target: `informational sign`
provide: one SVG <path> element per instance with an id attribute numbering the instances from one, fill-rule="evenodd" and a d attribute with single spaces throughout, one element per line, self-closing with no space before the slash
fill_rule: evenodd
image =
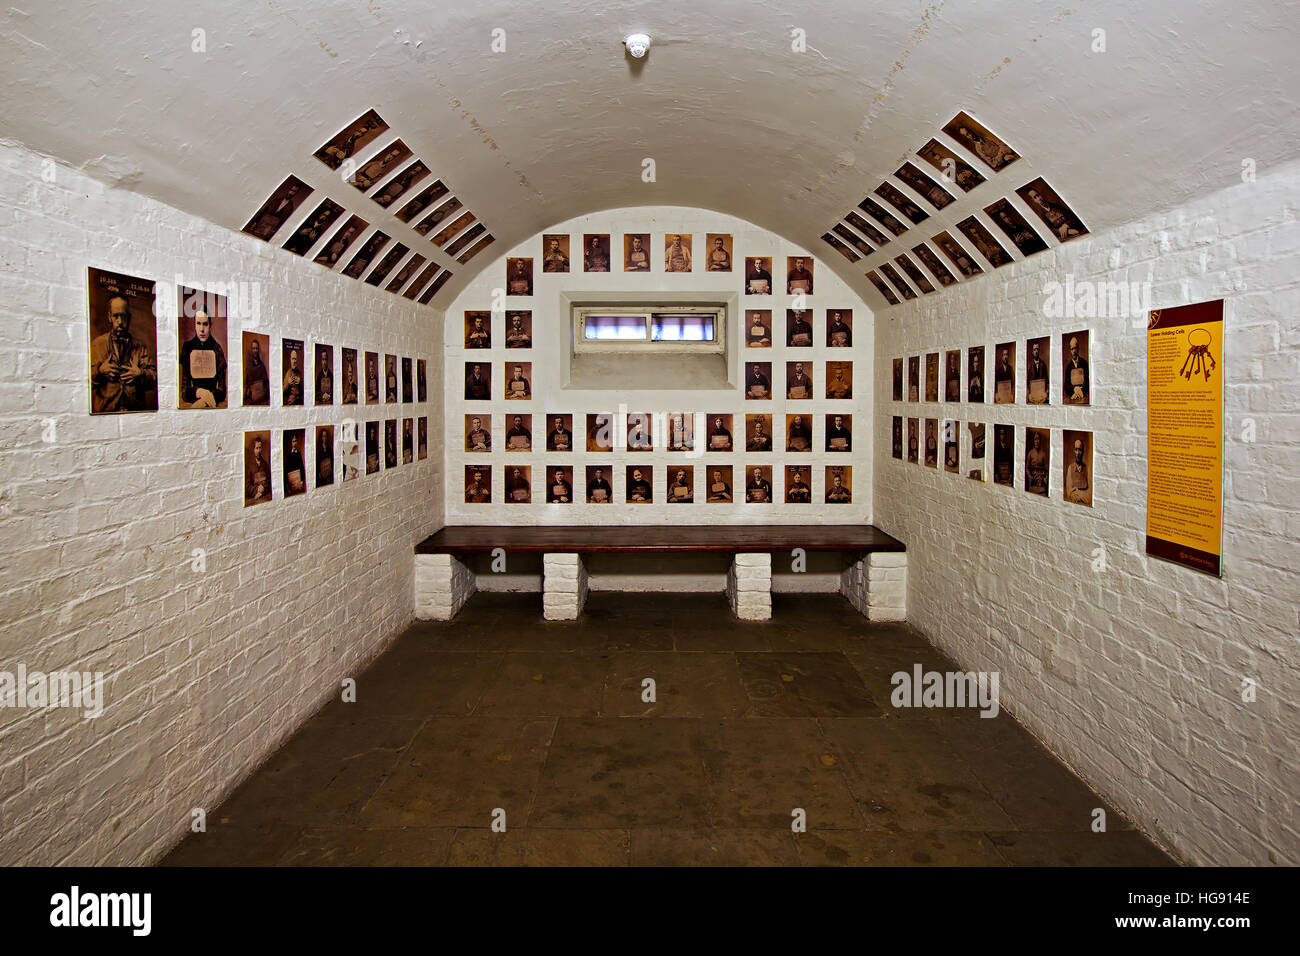
<path id="1" fill-rule="evenodd" d="M 1223 300 L 1150 311 L 1147 342 L 1148 454 L 1148 484 L 1146 553 L 1216 576 L 1221 575 L 1222 479 L 1223 464 Z"/>

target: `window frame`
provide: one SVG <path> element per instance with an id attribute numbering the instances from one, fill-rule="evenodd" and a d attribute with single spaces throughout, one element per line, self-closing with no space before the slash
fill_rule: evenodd
<path id="1" fill-rule="evenodd" d="M 676 303 L 671 300 L 646 299 L 642 301 L 601 304 L 575 301 L 570 304 L 574 354 L 586 353 L 657 354 L 683 353 L 709 355 L 726 355 L 729 308 L 723 303 L 692 302 Z M 656 340 L 652 338 L 653 319 L 656 313 L 677 314 L 713 315 L 714 338 L 709 340 Z M 645 339 L 586 339 L 585 334 L 586 319 L 592 315 L 645 316 Z"/>

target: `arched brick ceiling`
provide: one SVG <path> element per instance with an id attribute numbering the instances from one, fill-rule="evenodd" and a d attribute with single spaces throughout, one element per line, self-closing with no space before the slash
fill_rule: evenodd
<path id="1" fill-rule="evenodd" d="M 960 207 L 983 207 L 1042 174 L 1095 232 L 1240 180 L 1243 159 L 1264 167 L 1297 155 L 1297 28 L 1287 4 L 1249 0 L 1225 6 L 1215 0 L 910 2 L 853 0 L 793 5 L 762 0 L 712 0 L 696 4 L 616 0 L 482 1 L 443 5 L 422 0 L 151 0 L 147 3 L 21 0 L 3 18 L 3 134 L 104 178 L 238 230 L 287 175 L 294 173 L 362 215 L 376 208 L 311 157 L 320 144 L 372 106 L 487 227 L 502 250 L 556 222 L 602 208 L 643 204 L 697 205 L 741 216 L 809 248 L 871 301 L 883 303 L 861 268 L 834 253 L 820 238 L 963 109 L 1008 141 L 1024 157 Z M 624 56 L 619 40 L 636 29 L 655 38 L 647 59 L 635 64 Z M 460 266 L 433 304 L 445 304 L 493 254 Z M 657 182 L 642 182 L 642 159 L 655 159 Z M 191 51 L 195 29 L 206 31 L 206 54 Z M 1107 53 L 1092 51 L 1096 28 L 1105 29 Z M 900 254 L 925 237 L 920 229 L 897 244 Z M 795 28 L 806 32 L 806 52 L 791 50 Z M 495 28 L 505 29 L 505 52 L 491 50 Z"/>

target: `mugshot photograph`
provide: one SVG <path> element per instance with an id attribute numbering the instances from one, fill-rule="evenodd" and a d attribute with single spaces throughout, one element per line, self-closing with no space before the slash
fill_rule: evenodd
<path id="1" fill-rule="evenodd" d="M 465 311 L 465 321 L 464 348 L 469 349 L 491 349 L 491 313 L 486 311 Z"/>
<path id="2" fill-rule="evenodd" d="M 614 435 L 613 431 L 614 423 L 612 414 L 602 413 L 600 414 L 587 414 L 586 419 L 586 451 L 591 452 L 612 452 Z"/>
<path id="3" fill-rule="evenodd" d="M 787 272 L 786 293 L 792 295 L 802 294 L 809 295 L 814 294 L 813 283 L 813 262 L 810 258 L 802 257 L 787 257 Z"/>
<path id="4" fill-rule="evenodd" d="M 994 425 L 994 434 L 993 469 L 994 482 L 1002 485 L 1013 486 L 1014 464 L 1014 426 L 1008 425 Z"/>
<path id="5" fill-rule="evenodd" d="M 1019 155 L 991 132 L 964 112 L 961 112 L 942 129 L 978 157 L 995 171 L 999 171 L 1017 160 Z"/>
<path id="6" fill-rule="evenodd" d="M 366 351 L 364 357 L 365 379 L 365 400 L 367 405 L 379 404 L 380 399 L 379 376 L 378 365 L 378 353 Z"/>
<path id="7" fill-rule="evenodd" d="M 852 346 L 852 311 L 847 309 L 827 310 L 827 323 L 826 346 L 834 348 L 846 348 Z M 901 377 L 901 367 L 899 373 Z"/>
<path id="8" fill-rule="evenodd" d="M 612 487 L 608 478 L 609 470 L 602 466 L 587 466 L 586 499 L 588 503 L 597 504 L 606 504 L 611 503 L 613 498 Z"/>
<path id="9" fill-rule="evenodd" d="M 625 498 L 626 502 L 632 504 L 652 503 L 653 499 L 652 480 L 652 468 L 648 466 L 637 466 L 629 465 L 626 469 L 626 475 Z"/>
<path id="10" fill-rule="evenodd" d="M 384 391 L 386 403 L 397 403 L 399 399 L 399 389 L 397 355 L 386 354 L 384 364 Z"/>
<path id="11" fill-rule="evenodd" d="M 920 398 L 920 356 L 912 356 L 908 358 L 908 401 L 913 402 L 918 402 Z"/>
<path id="12" fill-rule="evenodd" d="M 672 452 L 686 452 L 694 450 L 694 413 L 673 412 L 668 414 L 666 419 L 667 439 L 667 451 Z"/>
<path id="13" fill-rule="evenodd" d="M 385 421 L 384 440 L 385 469 L 389 469 L 397 467 L 399 461 L 397 419 L 389 419 Z"/>
<path id="14" fill-rule="evenodd" d="M 745 310 L 746 346 L 750 348 L 767 348 L 772 346 L 771 327 L 771 310 Z"/>
<path id="15" fill-rule="evenodd" d="M 374 474 L 380 470 L 380 423 L 376 421 L 365 422 L 365 436 L 366 474 Z"/>
<path id="16" fill-rule="evenodd" d="M 572 415 L 551 414 L 547 416 L 546 450 L 552 452 L 568 452 L 573 450 Z"/>
<path id="17" fill-rule="evenodd" d="M 652 413 L 628 413 L 626 418 L 627 434 L 627 451 L 632 452 L 645 452 L 653 450 L 652 431 Z"/>
<path id="18" fill-rule="evenodd" d="M 919 463 L 919 418 L 907 418 L 907 462 L 915 464 Z"/>
<path id="19" fill-rule="evenodd" d="M 511 452 L 532 451 L 531 428 L 532 415 L 520 415 L 506 416 L 507 428 L 505 434 L 505 450 Z"/>
<path id="20" fill-rule="evenodd" d="M 927 353 L 925 357 L 925 371 L 926 375 L 925 390 L 925 402 L 938 402 L 939 396 L 940 357 L 937 353 Z"/>
<path id="21" fill-rule="evenodd" d="M 974 403 L 984 403 L 984 346 L 968 348 L 968 382 L 967 401 Z"/>
<path id="22" fill-rule="evenodd" d="M 892 416 L 892 457 L 901 460 L 903 456 L 903 421 L 901 416 Z"/>
<path id="23" fill-rule="evenodd" d="M 610 272 L 610 236 L 606 234 L 585 234 L 583 241 L 583 254 L 584 272 Z"/>
<path id="24" fill-rule="evenodd" d="M 315 482 L 316 488 L 334 484 L 334 425 L 316 426 L 315 470 L 316 475 Z"/>
<path id="25" fill-rule="evenodd" d="M 486 363 L 468 362 L 464 364 L 466 372 L 464 395 L 465 400 L 478 400 L 487 401 L 491 399 L 491 383 L 490 379 L 491 367 Z"/>
<path id="26" fill-rule="evenodd" d="M 813 399 L 813 383 L 811 373 L 811 363 L 797 362 L 787 362 L 786 369 L 786 386 L 785 390 L 786 398 L 792 400 Z"/>
<path id="27" fill-rule="evenodd" d="M 226 297 L 178 286 L 179 391 L 178 408 L 205 409 L 225 408 L 227 404 L 227 302 Z"/>
<path id="28" fill-rule="evenodd" d="M 746 501 L 750 503 L 772 503 L 772 486 L 771 482 L 772 466 L 753 466 L 747 469 L 746 490 Z"/>
<path id="29" fill-rule="evenodd" d="M 767 363 L 746 363 L 745 368 L 746 400 L 765 400 L 771 398 L 771 362 Z"/>
<path id="30" fill-rule="evenodd" d="M 465 450 L 475 452 L 483 453 L 492 451 L 491 418 L 489 414 L 466 414 L 465 419 Z"/>
<path id="31" fill-rule="evenodd" d="M 925 419 L 924 426 L 924 465 L 928 467 L 937 468 L 939 455 L 938 442 L 938 419 Z"/>
<path id="32" fill-rule="evenodd" d="M 401 391 L 403 403 L 414 403 L 413 375 L 413 365 L 411 357 L 402 357 L 401 362 Z"/>
<path id="33" fill-rule="evenodd" d="M 943 425 L 944 443 L 944 467 L 946 471 L 953 473 L 959 473 L 959 440 L 958 423 L 954 420 L 945 420 Z"/>
<path id="34" fill-rule="evenodd" d="M 786 415 L 786 452 L 810 452 L 812 448 L 812 417 L 800 415 Z"/>
<path id="35" fill-rule="evenodd" d="M 811 477 L 811 465 L 786 465 L 785 470 L 785 502 L 796 504 L 806 504 L 812 502 Z"/>
<path id="36" fill-rule="evenodd" d="M 275 234 L 311 194 L 313 190 L 300 180 L 290 175 L 277 189 L 243 227 L 241 231 L 270 242 Z"/>
<path id="37" fill-rule="evenodd" d="M 510 375 L 505 384 L 504 395 L 505 400 L 527 400 L 531 398 L 531 363 L 517 363 L 507 366 Z"/>
<path id="38" fill-rule="evenodd" d="M 413 462 L 414 458 L 414 418 L 404 418 L 402 425 L 402 460 L 403 464 L 409 464 Z"/>
<path id="39" fill-rule="evenodd" d="M 425 460 L 427 457 L 427 435 L 428 431 L 427 426 L 428 421 L 427 416 L 420 416 L 417 421 L 417 460 Z"/>
<path id="40" fill-rule="evenodd" d="M 770 259 L 765 257 L 746 257 L 745 293 L 752 295 L 767 295 L 772 293 L 772 277 L 769 267 Z"/>
<path id="41" fill-rule="evenodd" d="M 1034 428 L 1025 428 L 1025 491 L 1046 497 L 1049 493 L 1050 442 L 1048 429 Z"/>
<path id="42" fill-rule="evenodd" d="M 893 360 L 893 384 L 892 399 L 895 401 L 902 401 L 903 397 L 903 361 L 900 357 Z"/>
<path id="43" fill-rule="evenodd" d="M 506 315 L 506 349 L 530 349 L 532 345 L 532 311 L 508 311 Z"/>
<path id="44" fill-rule="evenodd" d="M 416 384 L 417 400 L 422 403 L 426 402 L 428 394 L 427 379 L 427 364 L 425 359 L 421 358 L 416 360 Z"/>
<path id="45" fill-rule="evenodd" d="M 1026 358 L 1026 402 L 1032 405 L 1044 405 L 1050 403 L 1050 380 L 1049 361 L 1050 339 L 1045 336 L 1039 338 L 1026 340 L 1027 351 Z"/>
<path id="46" fill-rule="evenodd" d="M 303 405 L 305 392 L 304 363 L 304 343 L 300 340 L 282 339 L 282 365 L 283 369 L 282 386 L 282 404 L 286 407 Z"/>
<path id="47" fill-rule="evenodd" d="M 335 232 L 314 257 L 314 261 L 332 270 L 341 260 L 353 243 L 364 231 L 368 227 L 368 223 L 360 217 L 352 215 L 342 228 Z"/>
<path id="48" fill-rule="evenodd" d="M 491 466 L 469 465 L 465 467 L 465 486 L 464 499 L 466 503 L 476 504 L 491 503 Z"/>
<path id="49" fill-rule="evenodd" d="M 624 234 L 624 272 L 647 272 L 651 271 L 649 247 L 650 238 L 649 234 Z"/>
<path id="50" fill-rule="evenodd" d="M 976 248 L 987 261 L 997 269 L 1013 261 L 1011 257 L 986 228 L 973 215 L 957 223 L 957 228 Z"/>
<path id="51" fill-rule="evenodd" d="M 1064 467 L 1063 496 L 1066 501 L 1091 507 L 1093 502 L 1093 472 L 1092 465 L 1093 437 L 1091 432 L 1068 430 L 1063 430 Z"/>
<path id="52" fill-rule="evenodd" d="M 273 489 L 270 459 L 270 446 L 271 434 L 268 430 L 244 433 L 244 503 L 246 507 L 272 500 Z"/>
<path id="53" fill-rule="evenodd" d="M 341 404 L 357 404 L 359 396 L 359 385 L 357 371 L 357 350 L 344 347 L 341 351 L 342 376 L 341 397 Z"/>
<path id="54" fill-rule="evenodd" d="M 772 433 L 772 415 L 746 415 L 746 450 L 753 452 L 769 452 L 773 450 Z"/>
<path id="55" fill-rule="evenodd" d="M 812 310 L 787 310 L 787 345 L 791 347 L 811 347 L 813 343 Z"/>
<path id="56" fill-rule="evenodd" d="M 731 452 L 734 448 L 731 429 L 733 417 L 729 414 L 719 415 L 715 414 L 708 417 L 707 436 L 707 450 L 711 452 Z"/>
<path id="57" fill-rule="evenodd" d="M 960 350 L 950 350 L 945 353 L 945 386 L 944 393 L 946 402 L 957 402 L 961 401 L 960 388 L 961 383 L 960 362 Z"/>
<path id="58" fill-rule="evenodd" d="M 666 493 L 666 499 L 668 503 L 693 503 L 693 483 L 694 479 L 692 466 L 680 466 L 668 471 L 669 478 Z"/>
<path id="59" fill-rule="evenodd" d="M 707 491 L 706 500 L 710 503 L 727 503 L 733 501 L 732 482 L 732 465 L 717 467 L 711 467 L 707 469 Z"/>
<path id="60" fill-rule="evenodd" d="M 732 234 L 706 234 L 706 271 L 713 272 L 732 272 Z"/>
<path id="61" fill-rule="evenodd" d="M 826 504 L 850 504 L 852 499 L 851 488 L 852 490 L 851 467 L 826 466 L 825 473 L 826 487 L 825 485 L 824 499 Z"/>
<path id="62" fill-rule="evenodd" d="M 1066 405 L 1086 406 L 1090 404 L 1090 381 L 1088 357 L 1088 331 L 1084 331 L 1062 334 L 1063 379 L 1063 400 Z"/>
<path id="63" fill-rule="evenodd" d="M 531 296 L 533 292 L 533 273 L 532 268 L 533 260 L 529 258 L 508 258 L 507 263 L 507 282 L 506 287 L 507 295 L 514 296 Z"/>
<path id="64" fill-rule="evenodd" d="M 389 127 L 375 111 L 371 109 L 350 124 L 314 153 L 317 158 L 331 169 L 338 169 L 346 159 L 351 158 Z"/>
<path id="65" fill-rule="evenodd" d="M 328 345 L 316 344 L 314 348 L 315 371 L 314 378 L 314 400 L 316 405 L 328 405 L 333 404 L 333 347 Z"/>
<path id="66" fill-rule="evenodd" d="M 685 234 L 670 234 L 665 235 L 665 272 L 672 273 L 684 273 L 692 271 L 692 260 L 691 256 L 692 236 Z"/>
<path id="67" fill-rule="evenodd" d="M 844 400 L 853 398 L 852 387 L 852 362 L 846 361 L 831 361 L 826 363 L 827 379 L 825 393 L 825 398 L 833 400 Z"/>
<path id="68" fill-rule="evenodd" d="M 826 419 L 826 434 L 825 449 L 829 452 L 850 452 L 852 444 L 851 437 L 851 415 L 833 415 L 827 414 Z"/>
<path id="69" fill-rule="evenodd" d="M 568 504 L 573 502 L 572 468 L 568 466 L 547 466 L 546 473 L 546 502 L 554 504 Z"/>
<path id="70" fill-rule="evenodd" d="M 285 486 L 285 498 L 303 494 L 307 489 L 307 475 L 304 456 L 306 451 L 305 429 L 294 429 L 283 432 L 283 471 Z"/>
<path id="71" fill-rule="evenodd" d="M 1016 349 L 1016 342 L 997 344 L 995 352 L 996 356 L 994 375 L 995 396 L 994 404 L 1011 404 L 1015 402 L 1014 392 Z"/>
<path id="72" fill-rule="evenodd" d="M 1003 198 L 986 207 L 984 211 L 1001 229 L 1025 257 L 1047 249 L 1047 244 L 1037 233 L 1024 217 L 1011 204 L 1007 199 Z"/>
<path id="73" fill-rule="evenodd" d="M 242 348 L 243 404 L 247 406 L 268 406 L 270 402 L 269 371 L 267 363 L 270 357 L 270 336 L 246 331 L 242 335 Z"/>
<path id="74" fill-rule="evenodd" d="M 543 260 L 542 271 L 546 273 L 566 273 L 570 272 L 569 236 L 565 234 L 544 234 L 542 243 L 543 253 Z"/>
<path id="75" fill-rule="evenodd" d="M 1079 218 L 1049 185 L 1040 177 L 1016 190 L 1018 194 L 1052 232 L 1059 241 L 1063 242 L 1087 233 L 1087 229 Z"/>

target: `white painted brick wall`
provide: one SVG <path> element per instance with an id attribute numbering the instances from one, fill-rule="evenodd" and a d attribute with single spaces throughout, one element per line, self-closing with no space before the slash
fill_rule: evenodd
<path id="1" fill-rule="evenodd" d="M 0 668 L 104 670 L 107 711 L 95 721 L 66 711 L 0 709 L 0 864 L 137 864 L 155 860 L 187 832 L 193 807 L 210 809 L 412 620 L 413 543 L 441 526 L 441 314 L 328 271 L 266 244 L 58 166 L 54 184 L 41 179 L 43 158 L 19 147 L 0 146 L 0 567 Z M 401 405 L 401 416 L 430 416 L 428 459 L 283 501 L 280 429 L 379 418 L 392 407 L 279 408 L 177 411 L 175 274 L 200 287 L 211 280 L 260 282 L 261 317 L 252 327 L 272 335 L 271 379 L 277 380 L 281 336 L 428 359 L 429 403 Z M 86 268 L 90 265 L 154 279 L 159 291 L 160 413 L 93 417 L 88 416 Z M 277 499 L 248 509 L 242 505 L 242 434 L 270 427 Z M 191 552 L 206 549 L 206 574 L 190 571 Z M 230 381 L 240 381 L 239 350 L 230 349 Z M 57 441 L 41 441 L 46 418 L 55 419 Z M 238 343 L 241 323 L 232 319 L 229 342 Z"/>
<path id="2" fill-rule="evenodd" d="M 450 621 L 476 591 L 476 575 L 454 556 L 447 554 L 416 554 L 414 561 L 414 598 L 415 616 L 422 620 Z"/>
<path id="3" fill-rule="evenodd" d="M 1300 231 L 1296 215 L 1300 164 L 1261 172 L 1256 183 L 1239 183 L 1232 163 L 1223 190 L 1214 195 L 1066 245 L 882 314 L 877 330 L 876 523 L 908 545 L 908 618 L 967 668 L 1000 671 L 1002 703 L 1101 792 L 1184 860 L 1202 864 L 1300 863 L 1296 800 L 1300 790 L 1297 622 L 1300 556 L 1300 284 L 1296 276 Z M 1145 326 L 1123 318 L 1049 319 L 1043 316 L 1043 285 L 1071 274 L 1075 281 L 1151 281 L 1153 308 L 1226 297 L 1224 525 L 1222 580 L 1144 556 L 1146 477 Z M 892 402 L 892 359 L 959 347 L 992 346 L 1012 339 L 1020 344 L 1016 406 Z M 966 479 L 970 439 L 963 426 L 961 476 L 891 459 L 892 414 L 1016 425 L 1015 489 Z M 1023 350 L 1026 337 L 1050 333 L 1054 386 L 1061 369 L 1060 334 L 1090 328 L 1092 407 L 1031 409 L 1023 403 Z M 1095 505 L 1091 510 L 1060 500 L 1061 427 L 1094 431 Z M 1051 426 L 1052 497 L 1046 500 L 1023 491 L 1025 425 Z M 1257 680 L 1260 699 L 1251 705 L 1240 700 L 1243 678 Z M 1107 570 L 1093 568 L 1102 548 Z M 1253 422 L 1255 442 L 1242 440 Z"/>
<path id="4" fill-rule="evenodd" d="M 907 619 L 907 556 L 905 552 L 883 552 L 870 554 L 842 571 L 839 589 L 858 611 L 873 621 L 902 621 Z"/>

